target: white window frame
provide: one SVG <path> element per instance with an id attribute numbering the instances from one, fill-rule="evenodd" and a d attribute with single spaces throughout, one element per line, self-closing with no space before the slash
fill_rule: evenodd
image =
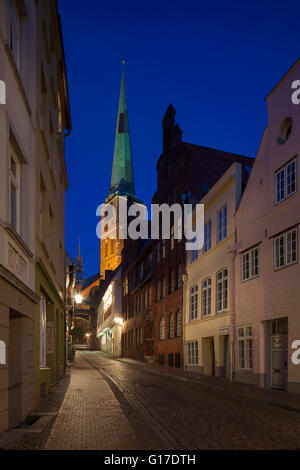
<path id="1" fill-rule="evenodd" d="M 275 200 L 275 204 L 278 204 L 292 195 L 297 191 L 297 164 L 296 157 L 290 161 L 284 166 L 275 172 L 274 178 Z M 288 183 L 288 179 L 289 177 L 288 172 L 292 165 L 296 166 L 295 167 L 294 172 L 294 179 L 295 189 L 288 193 L 289 184 Z M 278 176 L 281 176 L 281 187 L 278 192 L 278 184 L 277 180 Z M 283 193 L 283 195 L 280 194 Z"/>
<path id="2" fill-rule="evenodd" d="M 45 368 L 46 366 L 46 300 L 44 296 L 42 296 L 40 300 L 40 357 L 39 362 L 40 368 Z"/>
<path id="3" fill-rule="evenodd" d="M 189 320 L 190 322 L 196 320 L 198 317 L 198 286 L 199 285 L 195 284 L 194 285 L 190 287 L 190 301 L 189 316 Z"/>
<path id="4" fill-rule="evenodd" d="M 198 340 L 192 340 L 194 341 L 189 341 L 187 345 L 188 347 L 188 355 L 187 353 L 188 361 L 188 365 L 198 365 L 199 363 L 199 351 Z"/>
<path id="5" fill-rule="evenodd" d="M 216 275 L 216 313 L 220 313 L 227 310 L 228 308 L 228 269 L 226 268 L 221 269 Z M 221 309 L 219 309 L 219 301 L 218 297 L 219 291 L 219 284 L 221 287 Z M 220 275 L 221 275 L 220 279 L 218 279 L 219 274 Z M 224 294 L 226 291 L 226 297 Z M 226 270 L 226 274 L 225 276 L 225 272 Z"/>
<path id="6" fill-rule="evenodd" d="M 212 284 L 210 276 L 202 281 L 202 318 L 205 318 L 211 315 L 211 290 Z"/>
<path id="7" fill-rule="evenodd" d="M 260 261 L 259 257 L 260 255 L 259 250 L 259 246 L 256 246 L 246 251 L 241 254 L 241 260 L 242 264 L 241 266 L 242 276 L 242 280 L 243 282 L 255 278 L 259 276 Z M 257 260 L 257 264 L 256 264 L 255 260 Z M 257 272 L 256 270 L 257 267 Z"/>
<path id="8" fill-rule="evenodd" d="M 20 208 L 21 204 L 20 189 L 21 171 L 20 162 L 11 144 L 10 146 L 9 159 L 9 205 L 10 223 L 12 227 L 16 230 L 16 232 L 20 234 L 20 215 L 21 211 Z M 15 226 L 12 217 L 12 187 L 14 188 L 16 201 L 15 214 Z M 15 169 L 16 173 L 13 172 L 11 162 L 13 161 L 15 165 Z"/>
<path id="9" fill-rule="evenodd" d="M 282 233 L 276 237 L 274 237 L 274 270 L 276 271 L 283 268 L 294 264 L 298 262 L 298 227 L 294 227 L 294 228 Z M 297 234 L 295 236 L 295 259 L 291 261 L 288 261 L 290 254 L 288 250 L 289 244 L 289 240 L 288 242 L 289 235 L 295 234 L 293 233 Z M 282 240 L 283 254 L 283 264 L 278 265 L 277 262 L 277 241 L 279 241 Z"/>
<path id="10" fill-rule="evenodd" d="M 224 205 L 217 213 L 217 243 L 219 243 L 224 240 L 227 236 L 227 228 L 228 214 L 227 205 Z"/>
<path id="11" fill-rule="evenodd" d="M 244 326 L 240 326 L 237 328 L 238 350 L 238 370 L 253 370 L 254 362 L 253 334 L 253 325 L 246 325 Z M 242 352 L 243 350 L 243 355 L 241 358 L 241 342 L 243 345 Z M 240 364 L 242 359 L 244 362 L 244 367 Z M 249 348 L 249 342 L 251 342 L 251 348 Z M 249 328 L 251 329 L 251 333 L 249 335 Z M 251 351 L 251 354 L 250 354 L 246 352 Z"/>

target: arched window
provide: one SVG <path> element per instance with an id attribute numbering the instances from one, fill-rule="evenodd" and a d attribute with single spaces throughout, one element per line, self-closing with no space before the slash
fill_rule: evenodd
<path id="1" fill-rule="evenodd" d="M 181 336 L 182 332 L 182 318 L 181 311 L 178 311 L 176 317 L 176 337 Z"/>
<path id="2" fill-rule="evenodd" d="M 159 334 L 159 340 L 164 340 L 165 338 L 165 319 L 163 316 L 160 321 Z"/>
<path id="3" fill-rule="evenodd" d="M 174 337 L 174 315 L 175 314 L 171 313 L 169 319 L 169 337 L 172 338 Z"/>

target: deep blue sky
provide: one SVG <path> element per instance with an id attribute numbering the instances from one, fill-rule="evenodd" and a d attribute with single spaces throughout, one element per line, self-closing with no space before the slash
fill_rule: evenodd
<path id="1" fill-rule="evenodd" d="M 76 256 L 77 240 L 80 235 L 86 277 L 99 271 L 99 241 L 96 236 L 96 207 L 105 200 L 109 189 L 120 84 L 122 55 L 126 57 L 125 74 L 136 190 L 138 197 L 148 205 L 156 188 L 156 162 L 162 150 L 162 134 L 161 121 L 169 103 L 173 103 L 177 111 L 177 121 L 183 131 L 183 139 L 188 142 L 247 155 L 255 156 L 267 119 L 264 98 L 300 55 L 300 3 L 295 1 L 189 1 L 165 0 L 146 2 L 140 1 L 59 0 L 59 8 L 62 18 L 71 107 L 73 131 L 66 141 L 66 158 L 70 186 L 66 194 L 66 247 L 72 257 Z"/>

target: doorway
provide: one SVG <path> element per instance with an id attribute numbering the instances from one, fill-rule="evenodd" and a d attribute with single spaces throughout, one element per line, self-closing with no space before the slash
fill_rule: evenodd
<path id="1" fill-rule="evenodd" d="M 210 375 L 214 376 L 215 374 L 215 354 L 214 337 L 209 337 L 207 338 L 203 338 L 203 373 L 206 375 Z"/>
<path id="2" fill-rule="evenodd" d="M 271 388 L 282 390 L 287 390 L 288 372 L 288 319 L 286 318 L 284 319 L 275 320 L 271 322 L 271 339 L 270 344 L 271 348 L 270 355 L 270 368 Z"/>
<path id="3" fill-rule="evenodd" d="M 23 400 L 23 356 L 22 352 L 23 346 L 23 316 L 16 311 L 10 310 L 9 323 L 9 343 L 8 358 L 9 380 L 9 426 L 13 427 L 17 425 L 22 421 L 23 415 L 23 408 L 22 404 Z"/>

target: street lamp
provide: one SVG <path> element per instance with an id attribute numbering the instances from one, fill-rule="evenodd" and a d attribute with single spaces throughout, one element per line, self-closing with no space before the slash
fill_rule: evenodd
<path id="1" fill-rule="evenodd" d="M 75 300 L 76 304 L 81 304 L 82 300 L 83 299 L 81 294 L 76 294 L 75 296 Z"/>

